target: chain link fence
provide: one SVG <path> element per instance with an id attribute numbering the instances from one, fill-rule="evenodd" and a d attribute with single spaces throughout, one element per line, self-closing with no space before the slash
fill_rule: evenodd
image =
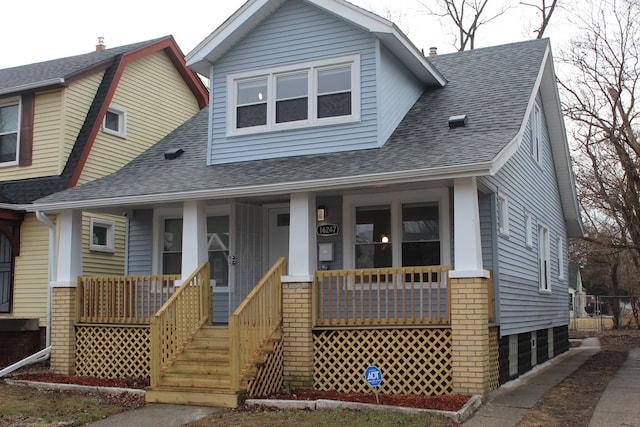
<path id="1" fill-rule="evenodd" d="M 640 300 L 636 297 L 631 296 L 599 296 L 587 295 L 585 299 L 585 303 L 582 310 L 575 306 L 571 311 L 570 329 L 581 331 L 601 331 L 615 329 L 639 329 Z"/>

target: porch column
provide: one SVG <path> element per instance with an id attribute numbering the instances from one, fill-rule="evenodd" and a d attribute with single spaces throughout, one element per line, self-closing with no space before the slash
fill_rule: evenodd
<path id="1" fill-rule="evenodd" d="M 291 194 L 290 203 L 290 223 L 288 271 L 289 275 L 282 278 L 283 322 L 284 381 L 286 386 L 303 387 L 311 387 L 313 383 L 312 288 L 312 282 L 313 274 L 316 268 L 316 245 L 315 232 L 316 218 L 315 193 L 310 193 Z"/>
<path id="2" fill-rule="evenodd" d="M 53 371 L 68 375 L 74 374 L 75 362 L 75 333 L 74 326 L 76 310 L 76 295 L 77 279 L 82 273 L 82 211 L 76 210 L 72 211 L 65 211 L 58 215 L 59 231 L 58 249 L 56 265 L 56 277 L 52 278 L 50 285 L 52 289 L 51 340 L 52 347 L 50 364 Z"/>
<path id="3" fill-rule="evenodd" d="M 205 201 L 185 201 L 183 208 L 183 227 L 182 250 L 182 267 L 181 271 L 182 279 L 184 280 L 195 271 L 200 264 L 208 260 L 207 231 L 205 205 Z"/>
<path id="4" fill-rule="evenodd" d="M 489 272 L 483 268 L 482 257 L 477 182 L 475 177 L 454 179 L 454 270 L 450 272 L 450 286 L 452 345 L 452 359 L 454 392 L 486 395 L 490 387 L 489 321 L 488 298 Z"/>

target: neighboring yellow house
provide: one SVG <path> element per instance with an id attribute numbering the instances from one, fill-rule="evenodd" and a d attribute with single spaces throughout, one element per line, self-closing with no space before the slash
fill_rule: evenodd
<path id="1" fill-rule="evenodd" d="M 76 56 L 0 70 L 0 343 L 0 367 L 42 348 L 46 340 L 49 272 L 49 247 L 60 242 L 50 242 L 50 227 L 57 227 L 55 215 L 41 216 L 26 212 L 26 207 L 35 200 L 49 194 L 91 181 L 116 171 L 208 104 L 207 89 L 195 73 L 186 68 L 183 55 L 172 36 L 109 49 L 100 42 L 94 52 Z M 118 212 L 108 215 L 84 212 L 83 217 L 83 274 L 126 274 L 125 262 L 127 219 Z"/>

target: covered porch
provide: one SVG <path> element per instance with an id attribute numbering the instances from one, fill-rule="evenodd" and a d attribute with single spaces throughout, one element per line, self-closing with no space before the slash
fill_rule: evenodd
<path id="1" fill-rule="evenodd" d="M 260 395 L 284 385 L 353 391 L 365 386 L 360 376 L 361 364 L 380 364 L 389 375 L 381 392 L 434 394 L 468 390 L 464 374 L 454 375 L 456 363 L 468 363 L 468 356 L 454 354 L 469 347 L 461 344 L 472 335 L 487 357 L 475 363 L 482 372 L 481 389 L 492 387 L 489 372 L 489 321 L 493 316 L 493 285 L 482 263 L 477 186 L 474 179 L 459 179 L 452 189 L 404 192 L 385 205 L 379 200 L 363 203 L 367 196 L 345 194 L 335 206 L 336 197 L 306 193 L 290 194 L 287 205 L 272 204 L 274 216 L 263 208 L 237 203 L 229 210 L 227 233 L 210 231 L 210 216 L 224 217 L 224 208 L 201 201 L 184 201 L 181 212 L 179 264 L 174 253 L 166 250 L 167 230 L 168 208 L 154 208 L 145 221 L 157 254 L 149 256 L 150 272 L 159 271 L 161 265 L 179 265 L 180 273 L 113 277 L 73 274 L 82 272 L 82 240 L 77 211 L 63 211 L 59 216 L 61 246 L 58 261 L 57 281 L 52 282 L 55 300 L 66 301 L 73 315 L 59 319 L 55 327 L 75 331 L 51 358 L 55 369 L 80 372 L 92 375 L 115 375 L 93 371 L 85 361 L 92 351 L 81 349 L 97 345 L 135 352 L 149 342 L 147 354 L 140 349 L 140 360 L 148 360 L 148 371 L 141 369 L 136 373 L 149 372 L 152 381 L 150 399 L 163 387 L 173 387 L 174 392 L 155 395 L 163 401 L 211 404 L 212 389 L 227 389 L 224 405 L 235 406 L 241 394 Z M 436 239 L 384 241 L 377 231 L 389 205 L 390 236 L 403 236 L 402 221 L 393 223 L 394 216 L 415 212 L 436 212 L 437 221 L 405 219 L 405 226 L 437 224 Z M 457 259 L 453 268 L 445 264 L 402 266 L 412 248 L 424 252 L 426 248 L 437 248 L 438 261 Z M 273 245 L 270 221 L 287 227 L 286 245 Z M 145 223 L 134 224 L 145 215 L 129 220 L 129 251 L 136 244 L 133 233 Z M 131 336 L 134 329 L 139 338 L 129 341 L 121 335 L 108 335 L 103 332 L 115 328 Z M 404 356 L 393 351 L 404 348 L 419 356 L 407 366 Z M 287 262 L 271 262 L 272 253 L 285 247 Z M 352 230 L 371 230 L 372 241 L 361 242 Z M 322 225 L 338 225 L 337 237 L 320 232 Z M 348 359 L 351 353 L 363 356 L 356 362 L 339 368 L 339 360 Z M 367 255 L 372 268 L 361 268 L 359 255 Z M 319 208 L 339 215 L 320 220 Z M 222 375 L 215 385 L 202 377 Z M 374 266 L 381 259 L 392 263 L 387 268 Z M 449 212 L 449 193 L 453 193 L 453 213 Z M 203 388 L 196 395 L 187 392 L 193 388 Z M 371 219 L 372 203 L 377 216 Z M 212 359 L 203 364 L 206 352 Z M 267 383 L 252 390 L 250 386 Z"/>

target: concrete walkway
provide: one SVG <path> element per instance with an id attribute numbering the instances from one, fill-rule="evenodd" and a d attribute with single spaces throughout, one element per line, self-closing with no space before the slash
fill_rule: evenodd
<path id="1" fill-rule="evenodd" d="M 490 393 L 488 402 L 484 405 L 468 420 L 462 425 L 465 427 L 513 427 L 524 417 L 525 413 L 533 407 L 544 394 L 573 372 L 585 361 L 600 350 L 598 338 L 586 338 L 580 347 L 572 349 L 568 352 L 550 361 L 536 367 L 528 373 Z"/>
<path id="2" fill-rule="evenodd" d="M 94 427 L 177 427 L 189 422 L 205 417 L 217 411 L 223 410 L 223 408 L 208 407 L 184 405 L 162 404 L 148 404 L 141 408 L 136 410 L 121 413 L 88 425 Z"/>
<path id="3" fill-rule="evenodd" d="M 619 426 L 630 427 L 628 426 L 640 427 L 640 349 L 636 348 L 629 352 L 628 358 L 610 382 L 600 399 L 594 411 L 589 427 L 614 427 Z"/>

